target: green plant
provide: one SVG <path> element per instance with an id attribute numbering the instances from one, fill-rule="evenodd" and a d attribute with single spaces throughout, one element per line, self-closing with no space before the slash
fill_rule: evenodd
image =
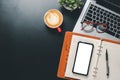
<path id="1" fill-rule="evenodd" d="M 72 11 L 73 10 L 77 8 L 78 8 L 82 7 L 80 6 L 84 4 L 83 3 L 81 0 L 59 0 L 60 5 L 63 6 L 68 9 Z"/>

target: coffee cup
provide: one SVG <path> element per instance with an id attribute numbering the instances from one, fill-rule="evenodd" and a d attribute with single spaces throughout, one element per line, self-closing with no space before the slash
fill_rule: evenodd
<path id="1" fill-rule="evenodd" d="M 59 10 L 55 9 L 51 9 L 47 11 L 44 16 L 44 21 L 46 25 L 50 28 L 55 29 L 57 29 L 58 32 L 61 32 L 62 30 L 60 27 L 63 22 L 63 16 L 61 12 Z"/>

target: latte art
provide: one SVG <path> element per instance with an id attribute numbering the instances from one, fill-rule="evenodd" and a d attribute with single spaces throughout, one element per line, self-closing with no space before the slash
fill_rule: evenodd
<path id="1" fill-rule="evenodd" d="M 52 25 L 57 25 L 55 24 L 59 23 L 59 16 L 55 13 L 51 13 L 49 14 L 48 14 L 46 18 L 47 22 L 51 24 Z"/>
<path id="2" fill-rule="evenodd" d="M 61 25 L 63 21 L 63 17 L 62 13 L 58 10 L 54 9 L 50 9 L 52 10 L 48 10 L 45 14 L 44 17 L 44 21 L 47 26 L 51 28 L 57 28 Z"/>

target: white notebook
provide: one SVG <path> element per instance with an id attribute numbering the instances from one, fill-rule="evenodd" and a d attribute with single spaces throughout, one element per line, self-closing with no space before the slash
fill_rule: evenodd
<path id="1" fill-rule="evenodd" d="M 94 39 L 92 38 L 88 38 L 86 37 L 73 35 L 72 37 L 72 41 L 71 42 L 69 54 L 66 68 L 65 75 L 67 77 L 73 78 L 81 80 L 120 80 L 120 45 L 115 43 L 105 41 L 101 39 L 101 40 Z M 87 76 L 82 75 L 73 73 L 72 71 L 75 58 L 76 51 L 77 47 L 77 45 L 79 41 L 90 43 L 92 43 L 94 46 L 93 52 L 90 65 L 89 72 Z M 105 52 L 106 54 L 106 49 L 108 50 L 109 64 L 109 68 L 110 74 L 109 72 L 109 77 L 107 77 L 106 73 L 107 75 L 106 58 Z"/>

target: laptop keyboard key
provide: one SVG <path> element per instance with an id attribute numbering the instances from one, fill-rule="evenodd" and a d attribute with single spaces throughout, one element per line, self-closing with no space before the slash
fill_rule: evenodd
<path id="1" fill-rule="evenodd" d="M 91 4 L 88 10 L 88 12 L 86 12 L 85 17 L 86 18 L 82 21 L 89 21 L 103 23 L 107 25 L 108 26 L 108 30 L 105 32 L 115 37 L 120 38 L 120 16 L 114 14 L 110 12 L 100 8 L 101 7 L 96 6 L 93 4 Z"/>
<path id="2" fill-rule="evenodd" d="M 107 30 L 106 32 L 113 36 L 115 35 L 115 33 L 111 31 Z"/>
<path id="3" fill-rule="evenodd" d="M 117 34 L 116 36 L 118 39 L 120 35 Z"/>

